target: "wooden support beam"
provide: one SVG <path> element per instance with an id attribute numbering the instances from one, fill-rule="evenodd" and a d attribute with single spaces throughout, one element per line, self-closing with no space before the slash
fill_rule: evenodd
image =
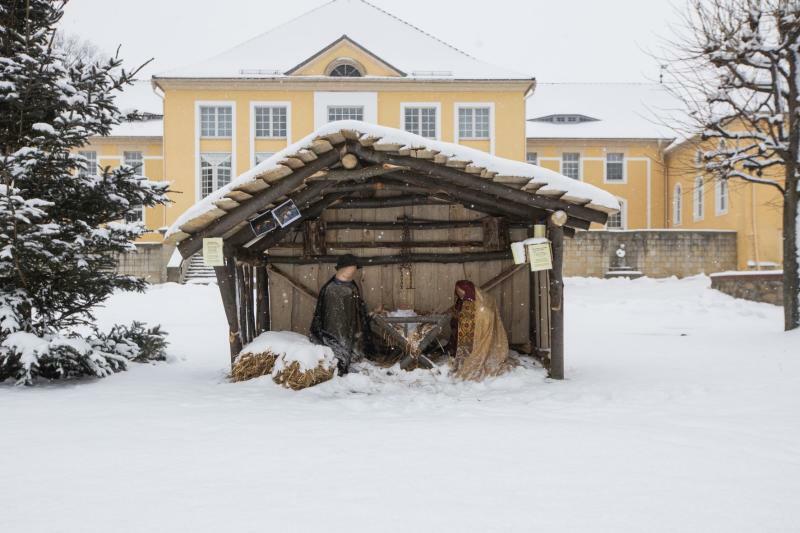
<path id="1" fill-rule="evenodd" d="M 443 263 L 481 262 L 511 259 L 511 251 L 498 251 L 494 252 L 448 253 L 412 254 L 404 256 L 397 255 L 360 257 L 359 259 L 362 266 L 367 267 L 371 266 L 399 264 L 404 262 L 419 263 Z M 336 263 L 340 255 L 330 255 L 311 257 L 271 255 L 267 255 L 263 257 L 269 264 L 323 264 Z"/>
<path id="2" fill-rule="evenodd" d="M 247 326 L 249 341 L 250 343 L 259 334 L 256 332 L 255 317 L 254 292 L 254 270 L 253 266 L 249 264 L 245 264 L 243 267 L 245 278 L 245 294 L 246 314 Z"/>
<path id="3" fill-rule="evenodd" d="M 214 267 L 215 272 L 229 330 L 228 338 L 230 351 L 231 365 L 242 349 L 242 340 L 241 340 L 236 300 L 236 284 L 235 263 L 232 257 L 227 257 L 225 266 Z"/>
<path id="4" fill-rule="evenodd" d="M 407 221 L 399 220 L 393 221 L 331 221 L 326 223 L 327 230 L 345 230 L 349 229 L 364 230 L 402 230 L 405 225 L 414 231 L 423 230 L 433 230 L 463 228 L 474 227 L 482 227 L 482 219 L 449 221 L 445 220 L 440 221 L 411 219 Z M 516 222 L 510 222 L 508 226 L 516 228 L 530 227 L 534 223 Z"/>
<path id="5" fill-rule="evenodd" d="M 319 179 L 341 181 L 362 181 L 372 177 L 375 177 L 401 170 L 406 170 L 406 167 L 400 167 L 392 165 L 372 165 L 372 166 L 356 169 L 353 167 L 344 167 L 352 170 L 332 170 L 322 173 L 318 176 L 313 177 L 312 179 Z M 345 157 L 349 156 L 355 158 L 352 154 L 347 154 Z"/>
<path id="6" fill-rule="evenodd" d="M 365 248 L 375 249 L 386 248 L 384 249 L 415 248 L 483 248 L 485 244 L 481 241 L 415 241 L 406 243 L 402 241 L 385 241 L 375 240 L 370 242 L 358 241 L 340 241 L 327 243 L 328 250 Z"/>
<path id="7" fill-rule="evenodd" d="M 552 244 L 553 266 L 550 277 L 550 286 L 549 290 L 551 314 L 551 345 L 549 375 L 554 379 L 564 379 L 564 312 L 563 289 L 563 275 L 564 239 L 562 227 L 549 221 L 548 226 L 549 238 Z"/>
<path id="8" fill-rule="evenodd" d="M 256 336 L 270 330 L 270 308 L 268 274 L 266 266 L 262 264 L 254 266 L 255 271 L 256 311 Z"/>
<path id="9" fill-rule="evenodd" d="M 400 196 L 380 197 L 363 199 L 361 198 L 346 198 L 331 209 L 370 209 L 400 207 L 430 205 L 447 205 L 441 200 L 432 199 L 430 196 L 418 195 L 398 195 Z"/>
<path id="10" fill-rule="evenodd" d="M 362 146 L 358 143 L 351 142 L 346 145 L 348 150 L 363 160 L 381 164 L 387 163 L 407 167 L 416 172 L 458 185 L 513 202 L 522 203 L 531 207 L 550 211 L 563 210 L 570 217 L 603 224 L 607 221 L 608 215 L 592 209 L 539 195 L 534 195 L 513 189 L 492 181 L 475 176 L 457 169 L 437 164 L 427 160 L 376 151 Z"/>
<path id="11" fill-rule="evenodd" d="M 244 269 L 244 263 L 237 263 L 236 268 L 237 305 L 239 329 L 243 345 L 247 345 L 250 341 L 249 334 L 247 328 L 247 322 L 246 299 L 245 292 Z"/>
<path id="12" fill-rule="evenodd" d="M 509 228 L 504 218 L 500 217 L 488 217 L 483 220 L 483 246 L 490 250 L 501 250 L 509 248 L 510 244 Z"/>
<path id="13" fill-rule="evenodd" d="M 178 246 L 180 253 L 184 258 L 188 258 L 202 248 L 202 239 L 208 237 L 218 237 L 222 236 L 253 216 L 275 200 L 290 193 L 299 186 L 309 177 L 315 173 L 338 161 L 339 155 L 337 151 L 333 150 L 319 155 L 318 159 L 311 161 L 303 167 L 295 170 L 284 178 L 274 183 L 268 188 L 254 194 L 252 198 L 245 201 L 237 208 L 181 242 Z"/>
<path id="14" fill-rule="evenodd" d="M 301 227 L 303 236 L 303 255 L 308 256 L 323 255 L 327 254 L 326 231 L 324 222 L 319 219 L 303 220 Z"/>

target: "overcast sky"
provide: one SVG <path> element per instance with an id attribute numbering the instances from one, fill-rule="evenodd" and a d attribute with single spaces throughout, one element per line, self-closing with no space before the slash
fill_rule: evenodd
<path id="1" fill-rule="evenodd" d="M 682 0 L 373 0 L 374 4 L 479 58 L 535 77 L 541 82 L 570 81 L 655 81 L 658 76 L 658 62 L 649 57 L 647 51 L 656 48 L 679 18 L 673 5 L 681 5 Z M 123 57 L 131 63 L 156 58 L 144 74 L 149 75 L 197 61 L 216 54 L 320 5 L 325 0 L 226 0 L 222 2 L 203 0 L 70 0 L 62 25 L 66 32 L 78 34 L 110 52 L 121 44 Z"/>

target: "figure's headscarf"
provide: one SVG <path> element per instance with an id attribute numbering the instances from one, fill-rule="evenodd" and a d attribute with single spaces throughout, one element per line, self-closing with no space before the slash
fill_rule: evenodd
<path id="1" fill-rule="evenodd" d="M 460 299 L 468 301 L 474 301 L 476 297 L 476 290 L 474 285 L 471 281 L 465 280 L 460 280 L 456 282 L 455 287 L 457 289 L 461 289 L 465 294 L 463 298 L 459 297 L 457 292 L 454 291 L 455 293 L 456 304 L 458 304 L 458 300 Z"/>

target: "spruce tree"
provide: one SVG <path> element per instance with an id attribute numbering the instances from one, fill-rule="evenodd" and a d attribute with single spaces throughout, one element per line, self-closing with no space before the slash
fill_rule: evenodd
<path id="1" fill-rule="evenodd" d="M 115 273 L 115 255 L 134 251 L 133 241 L 144 233 L 143 224 L 126 222 L 125 215 L 136 205 L 150 206 L 166 203 L 167 185 L 138 177 L 134 168 L 86 169 L 86 161 L 76 153 L 92 136 L 108 134 L 123 118 L 115 104 L 115 96 L 131 82 L 138 69 L 126 72 L 118 55 L 99 64 L 65 60 L 65 55 L 54 43 L 54 34 L 66 3 L 47 0 L 0 0 L 0 381 L 12 377 L 22 383 L 31 383 L 36 376 L 55 378 L 87 375 L 104 376 L 124 368 L 128 359 L 91 334 L 81 336 L 93 322 L 92 310 L 116 290 L 142 291 L 146 285 L 143 280 Z"/>

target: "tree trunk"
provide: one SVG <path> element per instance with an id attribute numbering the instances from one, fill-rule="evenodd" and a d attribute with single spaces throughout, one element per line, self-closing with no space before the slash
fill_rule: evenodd
<path id="1" fill-rule="evenodd" d="M 798 239 L 800 239 L 800 213 L 798 213 L 798 181 L 796 176 L 797 168 L 797 163 L 788 163 L 786 167 L 786 184 L 784 194 L 783 226 L 783 300 L 785 324 L 785 330 L 791 330 L 800 327 L 800 260 Z"/>

